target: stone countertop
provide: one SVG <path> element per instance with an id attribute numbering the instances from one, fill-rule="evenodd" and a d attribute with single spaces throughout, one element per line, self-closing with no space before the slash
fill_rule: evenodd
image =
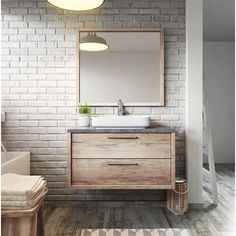
<path id="1" fill-rule="evenodd" d="M 66 131 L 69 133 L 168 133 L 177 132 L 177 130 L 173 128 L 163 127 L 154 127 L 139 129 L 133 129 L 115 128 L 103 128 L 85 127 L 76 127 L 74 128 L 70 128 Z"/>

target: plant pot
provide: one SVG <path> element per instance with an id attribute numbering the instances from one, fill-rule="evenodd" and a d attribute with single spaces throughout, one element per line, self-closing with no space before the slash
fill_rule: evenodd
<path id="1" fill-rule="evenodd" d="M 80 114 L 79 117 L 79 126 L 84 127 L 89 127 L 90 125 L 90 115 L 88 114 Z"/>

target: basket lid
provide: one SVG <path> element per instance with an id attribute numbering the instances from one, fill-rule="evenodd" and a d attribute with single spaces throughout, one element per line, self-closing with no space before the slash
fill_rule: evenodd
<path id="1" fill-rule="evenodd" d="M 176 177 L 175 182 L 179 183 L 183 183 L 187 181 L 186 180 L 180 177 Z"/>

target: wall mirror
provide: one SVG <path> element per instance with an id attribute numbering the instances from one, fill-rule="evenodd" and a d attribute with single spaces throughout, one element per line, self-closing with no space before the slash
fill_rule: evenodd
<path id="1" fill-rule="evenodd" d="M 125 106 L 164 106 L 164 36 L 163 29 L 159 28 L 157 29 L 88 29 L 78 30 L 77 35 L 77 101 L 79 104 L 86 103 L 92 106 L 116 106 L 119 99 L 122 99 Z"/>

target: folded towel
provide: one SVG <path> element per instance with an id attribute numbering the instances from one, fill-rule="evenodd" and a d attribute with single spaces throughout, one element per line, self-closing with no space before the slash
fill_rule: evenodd
<path id="1" fill-rule="evenodd" d="M 29 205 L 43 195 L 47 189 L 45 186 L 44 188 L 37 192 L 35 196 L 33 198 L 25 199 L 21 200 L 23 199 L 19 199 L 18 200 L 16 195 L 15 197 L 16 199 L 12 200 L 11 196 L 8 197 L 8 199 L 6 195 L 4 199 L 1 199 L 1 205 L 4 206 L 22 206 Z"/>
<path id="2" fill-rule="evenodd" d="M 35 198 L 36 195 L 40 192 L 47 186 L 47 182 L 44 180 L 38 185 L 38 189 L 34 192 L 30 193 L 27 195 L 10 195 L 12 194 L 8 195 L 2 194 L 1 196 L 1 200 L 4 201 L 29 201 Z"/>
<path id="3" fill-rule="evenodd" d="M 35 198 L 29 201 L 1 201 L 1 209 L 4 210 L 25 210 L 30 209 L 37 205 L 46 194 L 49 188 L 45 187 L 35 196 Z"/>
<path id="4" fill-rule="evenodd" d="M 27 196 L 28 198 L 32 198 L 40 189 L 46 186 L 46 181 L 40 176 L 29 176 L 14 174 L 5 174 L 1 176 L 1 192 L 2 196 L 6 195 L 7 196 Z"/>
<path id="5" fill-rule="evenodd" d="M 18 207 L 25 206 L 29 206 L 29 207 L 33 205 L 35 205 L 35 201 L 37 203 L 45 194 L 48 190 L 49 189 L 45 188 L 43 189 L 39 192 L 38 193 L 33 199 L 26 201 L 3 201 L 2 199 L 1 204 L 3 206 L 8 206 L 12 207 L 14 206 Z"/>

